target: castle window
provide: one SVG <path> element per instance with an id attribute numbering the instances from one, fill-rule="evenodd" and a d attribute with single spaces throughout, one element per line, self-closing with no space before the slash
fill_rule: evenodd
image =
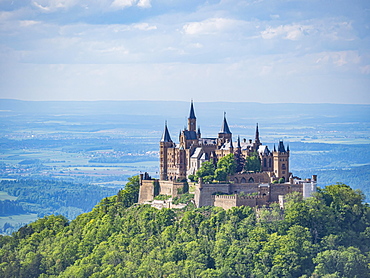
<path id="1" fill-rule="evenodd" d="M 248 181 L 250 183 L 254 183 L 254 180 L 251 176 Z"/>
<path id="2" fill-rule="evenodd" d="M 269 167 L 271 167 L 272 163 L 272 161 L 270 157 L 269 159 Z"/>
<path id="3" fill-rule="evenodd" d="M 263 160 L 263 167 L 267 167 L 267 162 L 265 157 Z"/>
<path id="4" fill-rule="evenodd" d="M 286 165 L 284 164 L 282 164 L 282 169 L 285 170 L 286 170 Z"/>
<path id="5" fill-rule="evenodd" d="M 240 182 L 241 183 L 246 183 L 246 179 L 243 177 Z"/>

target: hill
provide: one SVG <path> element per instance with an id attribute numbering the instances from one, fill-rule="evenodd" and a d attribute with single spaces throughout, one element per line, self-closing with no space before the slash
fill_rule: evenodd
<path id="1" fill-rule="evenodd" d="M 320 190 L 315 197 L 303 200 L 297 195 L 291 196 L 284 211 L 277 207 L 257 210 L 247 207 L 237 207 L 226 211 L 220 208 L 210 207 L 194 209 L 190 203 L 184 210 L 162 209 L 158 210 L 147 205 L 134 205 L 138 196 L 138 178 L 133 176 L 122 191 L 115 196 L 103 199 L 91 212 L 82 214 L 69 223 L 63 216 L 51 216 L 45 217 L 22 228 L 11 236 L 0 236 L 0 277 L 302 277 L 370 277 L 369 261 L 370 263 L 370 207 L 363 203 L 364 197 L 360 191 L 354 190 L 343 184 L 330 185 Z"/>

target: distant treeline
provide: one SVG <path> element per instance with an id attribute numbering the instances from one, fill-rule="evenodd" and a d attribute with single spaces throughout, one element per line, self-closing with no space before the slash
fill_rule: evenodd
<path id="1" fill-rule="evenodd" d="M 92 163 L 127 163 L 136 162 L 151 161 L 155 161 L 159 159 L 157 157 L 145 156 L 122 156 L 120 157 L 100 157 L 91 159 L 87 162 Z"/>
<path id="2" fill-rule="evenodd" d="M 18 214 L 22 214 L 26 212 L 23 208 L 17 201 L 9 200 L 2 200 L 4 201 L 0 201 L 0 216 L 5 216 Z"/>
<path id="3" fill-rule="evenodd" d="M 103 198 L 115 194 L 117 190 L 110 188 L 106 188 L 94 185 L 78 184 L 63 181 L 47 180 L 41 180 L 26 179 L 14 181 L 4 180 L 0 182 L 0 191 L 6 191 L 9 195 L 18 197 L 9 208 L 9 211 L 16 207 L 21 207 L 24 211 L 18 213 L 30 212 L 31 213 L 36 213 L 41 217 L 48 214 L 59 213 L 63 211 L 65 216 L 70 217 L 77 213 L 86 212 L 90 210 Z M 7 210 L 5 213 L 9 214 Z M 76 210 L 76 213 L 72 212 Z"/>

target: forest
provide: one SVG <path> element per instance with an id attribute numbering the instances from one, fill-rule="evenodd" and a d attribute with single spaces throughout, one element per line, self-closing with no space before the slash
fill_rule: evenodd
<path id="1" fill-rule="evenodd" d="M 79 215 L 75 220 L 69 221 L 63 216 L 47 216 L 25 226 L 11 236 L 0 236 L 0 277 L 187 277 L 327 277 L 353 277 L 362 278 L 370 277 L 370 208 L 364 201 L 364 195 L 359 191 L 339 183 L 320 188 L 314 197 L 303 199 L 298 195 L 290 195 L 283 210 L 278 206 L 256 209 L 248 207 L 235 207 L 229 210 L 215 207 L 194 208 L 191 202 L 182 210 L 166 209 L 159 210 L 146 205 L 137 205 L 139 182 L 138 176 L 130 178 L 125 188 L 112 197 L 105 198 L 90 212 Z"/>
<path id="2" fill-rule="evenodd" d="M 22 213 L 37 213 L 39 217 L 52 214 L 56 212 L 62 214 L 71 219 L 84 212 L 91 210 L 103 197 L 110 196 L 116 193 L 117 189 L 99 187 L 94 185 L 84 184 L 78 184 L 69 182 L 54 180 L 21 179 L 19 180 L 2 180 L 0 183 L 0 190 L 5 192 L 12 196 L 18 197 L 13 201 L 6 200 L 0 202 L 0 216 L 11 215 Z"/>

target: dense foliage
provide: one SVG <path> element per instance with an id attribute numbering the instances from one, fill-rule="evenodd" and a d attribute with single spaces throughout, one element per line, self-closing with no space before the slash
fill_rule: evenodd
<path id="1" fill-rule="evenodd" d="M 41 217 L 55 213 L 62 214 L 69 218 L 73 218 L 82 213 L 91 210 L 102 198 L 115 194 L 117 190 L 110 188 L 105 188 L 94 185 L 79 184 L 62 181 L 25 179 L 16 181 L 6 180 L 0 181 L 0 191 L 6 191 L 9 195 L 17 197 L 17 200 L 11 202 L 9 208 L 5 211 L 9 214 L 14 211 L 13 214 L 29 212 L 36 213 Z M 1 210 L 0 214 L 4 215 Z"/>
<path id="2" fill-rule="evenodd" d="M 228 175 L 232 175 L 235 173 L 237 165 L 236 163 L 234 154 L 229 154 L 219 159 L 216 166 L 210 161 L 203 162 L 201 166 L 198 170 L 194 178 L 192 177 L 191 176 L 191 180 L 196 180 L 196 179 L 201 178 L 202 178 L 204 182 L 221 181 L 226 181 L 228 176 Z"/>
<path id="3" fill-rule="evenodd" d="M 257 172 L 261 171 L 261 161 L 260 157 L 257 152 L 252 152 L 250 156 L 246 157 L 245 164 L 244 163 L 244 168 L 246 171 Z"/>
<path id="4" fill-rule="evenodd" d="M 319 191 L 315 197 L 303 200 L 297 195 L 290 196 L 285 210 L 281 211 L 278 206 L 268 209 L 255 210 L 249 207 L 236 207 L 226 211 L 216 207 L 209 207 L 176 211 L 169 209 L 158 210 L 147 205 L 131 205 L 136 201 L 139 184 L 135 176 L 117 196 L 103 199 L 91 212 L 81 215 L 69 223 L 65 218 L 58 216 L 48 216 L 24 227 L 12 236 L 0 237 L 0 277 L 7 277 L 265 277 L 370 277 L 369 261 L 370 241 L 370 213 L 368 205 L 363 203 L 363 195 L 342 184 L 331 185 Z"/>

